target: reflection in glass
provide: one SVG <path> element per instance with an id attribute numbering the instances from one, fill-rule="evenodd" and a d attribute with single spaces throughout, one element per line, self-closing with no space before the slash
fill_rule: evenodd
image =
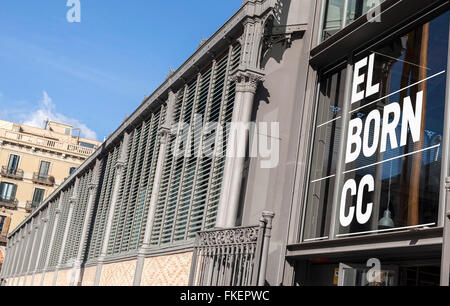
<path id="1" fill-rule="evenodd" d="M 328 0 L 325 7 L 324 16 L 324 21 L 322 37 L 322 41 L 326 40 L 344 27 L 351 23 L 358 18 L 365 14 L 371 9 L 381 4 L 385 0 Z"/>
<path id="2" fill-rule="evenodd" d="M 443 132 L 445 105 L 447 55 L 448 45 L 448 24 L 449 16 L 447 12 L 438 18 L 409 32 L 407 35 L 394 39 L 389 43 L 371 52 L 375 54 L 374 77 L 373 84 L 380 83 L 380 92 L 351 105 L 351 119 L 360 118 L 364 126 L 361 137 L 367 132 L 368 144 L 379 142 L 377 152 L 371 156 L 364 156 L 362 152 L 356 160 L 345 165 L 344 182 L 354 179 L 358 186 L 364 176 L 370 175 L 374 178 L 375 186 L 372 192 L 365 190 L 363 200 L 363 213 L 368 208 L 367 203 L 374 203 L 371 219 L 363 225 L 354 220 L 349 227 L 340 225 L 338 237 L 354 233 L 370 232 L 423 225 L 436 226 L 438 221 L 441 160 L 442 154 L 441 145 Z M 423 95 L 419 130 L 421 139 L 412 139 L 411 126 L 402 127 L 406 99 L 410 99 L 415 112 L 419 97 Z M 386 138 L 386 151 L 379 150 L 382 143 L 383 120 L 385 106 L 398 102 L 402 111 L 399 119 L 391 113 L 386 121 L 390 123 L 399 120 L 393 136 Z M 381 120 L 366 126 L 366 120 L 372 111 L 378 111 L 381 115 Z M 350 213 L 350 207 L 357 205 L 357 196 L 351 197 L 349 192 L 347 198 L 345 211 L 346 215 Z M 401 146 L 402 131 L 408 131 L 406 145 Z M 364 90 L 367 85 L 362 83 L 358 91 Z M 359 73 L 367 75 L 368 71 L 363 69 Z M 380 125 L 377 130 L 375 125 Z M 370 54 L 365 54 L 362 58 Z"/>
<path id="3" fill-rule="evenodd" d="M 333 194 L 334 180 L 333 176 L 335 176 L 338 151 L 340 141 L 342 122 L 341 117 L 342 113 L 345 71 L 341 71 L 324 78 L 320 86 L 320 93 L 315 134 L 311 171 L 311 177 L 309 189 L 308 206 L 306 212 L 306 218 L 307 222 L 304 234 L 305 239 L 314 239 L 323 237 L 327 235 L 328 229 L 327 225 L 331 219 L 331 211 Z"/>

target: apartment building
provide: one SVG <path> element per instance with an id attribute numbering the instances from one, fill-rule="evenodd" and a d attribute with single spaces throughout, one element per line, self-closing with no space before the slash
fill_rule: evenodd
<path id="1" fill-rule="evenodd" d="M 5 285 L 236 285 L 300 286 L 315 285 L 391 286 L 400 285 L 449 285 L 450 262 L 450 124 L 448 56 L 449 52 L 449 0 L 387 0 L 378 2 L 362 0 L 245 0 L 240 9 L 146 100 L 76 172 L 9 236 L 6 260 L 1 276 Z M 209 129 L 198 137 L 183 128 L 183 122 L 195 127 L 199 117 L 201 123 L 216 122 L 216 133 Z M 236 138 L 226 131 L 230 123 L 256 123 L 255 129 Z M 190 154 L 194 152 L 230 152 L 234 150 L 250 153 L 246 156 L 228 154 Z M 275 152 L 263 146 L 270 143 Z"/>
<path id="2" fill-rule="evenodd" d="M 77 167 L 102 144 L 98 141 L 81 138 L 75 135 L 79 132 L 69 125 L 55 122 L 43 122 L 43 129 L 0 120 L 0 165 L 1 169 L 0 176 L 0 251 L 3 256 L 7 234 L 13 230 L 56 189 L 60 186 L 62 182 L 74 172 Z"/>

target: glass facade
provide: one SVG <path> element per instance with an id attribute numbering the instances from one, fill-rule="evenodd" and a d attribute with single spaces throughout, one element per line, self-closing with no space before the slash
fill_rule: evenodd
<path id="1" fill-rule="evenodd" d="M 363 15 L 368 13 L 373 8 L 374 8 L 380 4 L 385 0 L 327 0 L 325 4 L 325 8 L 323 30 L 321 40 L 326 40 L 344 27 Z M 373 18 L 377 15 L 374 13 L 370 13 L 368 18 Z"/>
<path id="2" fill-rule="evenodd" d="M 321 76 L 310 178 L 304 221 L 303 240 L 327 239 L 331 232 L 338 238 L 362 234 L 375 233 L 418 226 L 431 227 L 438 225 L 442 148 L 444 125 L 448 45 L 449 12 L 425 24 L 417 26 L 401 36 L 396 37 L 384 44 L 354 58 L 352 85 L 345 96 L 345 69 Z M 342 112 L 345 102 L 349 112 L 344 123 Z M 345 139 L 344 152 L 339 152 L 339 143 Z M 337 163 L 342 165 L 343 172 L 336 173 Z M 349 128 L 346 136 L 342 133 L 344 125 Z M 330 224 L 336 224 L 336 228 L 331 231 Z"/>

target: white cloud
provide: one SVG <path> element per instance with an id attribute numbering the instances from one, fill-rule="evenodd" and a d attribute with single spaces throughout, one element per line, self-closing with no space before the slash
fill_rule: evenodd
<path id="1" fill-rule="evenodd" d="M 81 132 L 81 136 L 90 139 L 97 139 L 96 133 L 85 125 L 76 119 L 68 117 L 62 114 L 55 111 L 55 105 L 52 100 L 50 96 L 44 90 L 42 99 L 39 103 L 39 109 L 27 115 L 25 120 L 24 120 L 23 124 L 36 127 L 42 128 L 45 120 L 49 119 L 48 120 L 71 125 L 75 128 L 80 128 Z"/>

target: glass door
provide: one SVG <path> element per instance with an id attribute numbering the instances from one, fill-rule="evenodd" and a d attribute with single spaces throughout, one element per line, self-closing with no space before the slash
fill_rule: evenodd
<path id="1" fill-rule="evenodd" d="M 17 171 L 19 165 L 20 157 L 17 155 L 11 154 L 9 160 L 8 165 L 8 169 L 7 169 L 9 174 L 15 175 Z"/>
<path id="2" fill-rule="evenodd" d="M 48 177 L 49 170 L 50 166 L 50 163 L 45 161 L 42 161 L 40 166 L 39 173 L 39 178 L 42 179 L 47 179 Z"/>
<path id="3" fill-rule="evenodd" d="M 398 267 L 394 266 L 384 266 L 378 271 L 373 270 L 373 268 L 367 267 L 363 265 L 341 263 L 339 267 L 338 282 L 338 286 L 396 286 L 398 282 Z M 368 276 L 373 275 L 370 277 Z"/>

